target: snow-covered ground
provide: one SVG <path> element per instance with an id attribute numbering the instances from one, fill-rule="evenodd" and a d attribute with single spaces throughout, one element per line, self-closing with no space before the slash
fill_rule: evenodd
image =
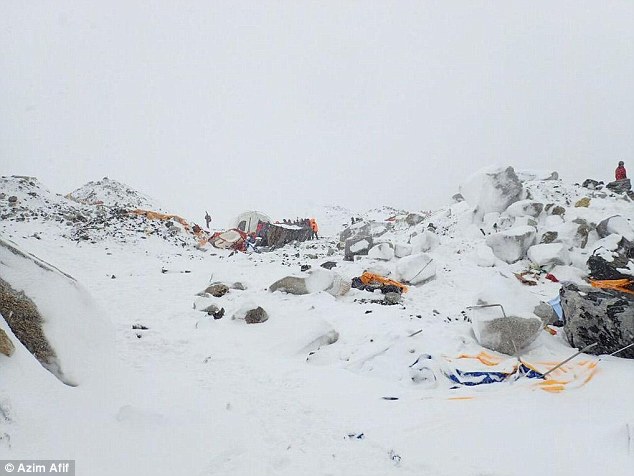
<path id="1" fill-rule="evenodd" d="M 366 257 L 344 262 L 337 233 L 351 220 L 346 210 L 332 207 L 315 216 L 321 224 L 320 239 L 261 254 L 236 254 L 214 249 L 202 251 L 144 229 L 127 228 L 124 234 L 100 233 L 97 239 L 74 239 L 67 229 L 81 226 L 71 220 L 2 216 L 0 235 L 74 277 L 94 299 L 95 312 L 106 315 L 115 328 L 114 347 L 95 377 L 75 387 L 66 386 L 44 369 L 1 322 L 17 347 L 13 357 L 0 356 L 0 458 L 76 459 L 79 475 L 483 475 L 586 474 L 629 475 L 634 464 L 634 362 L 616 357 L 582 357 L 598 364 L 592 380 L 569 375 L 571 383 L 563 392 L 545 392 L 539 381 L 525 378 L 488 385 L 455 388 L 441 377 L 416 379 L 416 361 L 430 357 L 436 364 L 483 351 L 473 335 L 467 308 L 484 295 L 503 302 L 509 313 L 525 314 L 532 304 L 556 297 L 560 285 L 538 276 L 536 286 L 523 286 L 512 274 L 528 269 L 527 259 L 510 264 L 483 250 L 494 223 L 523 226 L 527 217 L 482 216 L 482 223 L 473 224 L 473 207 L 464 201 L 437 210 L 416 226 L 397 223 L 379 241 L 410 244 L 434 258 L 436 278 L 410 288 L 398 305 L 381 305 L 382 296 L 356 289 L 338 298 L 324 292 L 302 295 L 268 292 L 268 286 L 286 275 L 305 276 L 299 266 L 336 261 L 335 271 L 348 280 L 368 269 L 395 276 L 398 258 L 385 261 Z M 569 246 L 571 263 L 551 269 L 562 279 L 580 279 L 580 268 L 593 247 L 580 248 L 569 223 L 578 218 L 594 222 L 618 214 L 631 222 L 634 217 L 632 202 L 610 194 L 593 194 L 588 208 L 573 205 L 590 191 L 560 181 L 528 181 L 531 199 L 566 207 L 566 220 L 541 213 L 538 232 L 556 231 Z M 561 335 L 543 331 L 521 356 L 532 362 L 559 362 L 575 352 Z M 213 281 L 245 284 L 221 297 L 206 299 L 225 309 L 225 317 L 217 320 L 193 307 L 198 293 Z M 265 323 L 249 325 L 231 316 L 260 305 L 270 316 Z M 17 195 L 21 204 L 36 198 L 15 188 L 16 179 L 3 179 L 2 213 L 9 195 Z M 41 188 L 38 207 L 50 210 L 66 206 L 64 199 Z M 438 241 L 419 238 L 433 223 Z M 382 214 L 378 208 L 364 218 L 387 219 L 398 212 Z M 328 346 L 323 338 L 338 334 L 338 340 Z M 68 343 L 87 334 L 65 336 Z"/>

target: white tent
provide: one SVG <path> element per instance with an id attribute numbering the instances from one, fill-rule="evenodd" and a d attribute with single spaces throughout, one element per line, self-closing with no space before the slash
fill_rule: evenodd
<path id="1" fill-rule="evenodd" d="M 270 223 L 271 221 L 270 217 L 260 212 L 256 211 L 248 211 L 241 214 L 234 220 L 233 227 L 245 232 L 246 233 L 251 233 L 256 231 L 258 223 L 261 222 Z"/>

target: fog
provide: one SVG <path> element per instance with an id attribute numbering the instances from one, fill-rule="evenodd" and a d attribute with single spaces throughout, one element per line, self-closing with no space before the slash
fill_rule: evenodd
<path id="1" fill-rule="evenodd" d="M 0 19 L 0 174 L 35 175 L 55 192 L 67 193 L 86 182 L 107 176 L 124 182 L 159 200 L 169 209 L 201 220 L 205 210 L 225 224 L 237 212 L 254 207 L 275 217 L 312 215 L 320 204 L 336 204 L 360 210 L 387 204 L 412 210 L 429 209 L 448 203 L 464 177 L 489 164 L 509 164 L 521 169 L 556 169 L 565 180 L 612 179 L 618 159 L 634 170 L 634 3 L 630 1 L 366 2 L 258 1 L 252 2 L 191 1 L 185 2 L 47 2 L 3 1 Z"/>

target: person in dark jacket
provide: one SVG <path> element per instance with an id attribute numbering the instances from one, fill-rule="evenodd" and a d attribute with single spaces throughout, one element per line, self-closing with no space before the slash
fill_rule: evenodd
<path id="1" fill-rule="evenodd" d="M 619 161 L 618 166 L 615 171 L 615 179 L 618 180 L 622 180 L 627 178 L 626 170 L 624 166 L 624 162 L 623 161 Z"/>

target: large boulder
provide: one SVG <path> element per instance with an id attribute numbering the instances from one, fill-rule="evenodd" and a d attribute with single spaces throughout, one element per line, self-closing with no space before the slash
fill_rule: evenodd
<path id="1" fill-rule="evenodd" d="M 506 210 L 507 214 L 512 217 L 520 217 L 525 216 L 538 217 L 542 212 L 544 208 L 544 204 L 543 203 L 531 200 L 521 200 L 510 205 Z"/>
<path id="2" fill-rule="evenodd" d="M 368 235 L 363 236 L 359 236 L 348 239 L 345 242 L 345 248 L 344 259 L 349 261 L 353 261 L 355 256 L 360 255 L 368 255 L 369 251 L 373 245 L 373 238 Z"/>
<path id="3" fill-rule="evenodd" d="M 396 273 L 399 280 L 412 284 L 418 284 L 426 282 L 435 276 L 436 272 L 436 266 L 433 259 L 430 255 L 423 253 L 418 254 L 406 257 L 399 260 L 396 267 Z"/>
<path id="4" fill-rule="evenodd" d="M 467 202 L 475 208 L 476 215 L 480 218 L 485 214 L 489 212 L 501 212 L 507 209 L 513 203 L 521 199 L 523 195 L 523 185 L 511 166 L 503 168 L 496 167 L 483 169 L 477 172 L 467 179 L 460 187 L 460 192 Z"/>
<path id="5" fill-rule="evenodd" d="M 280 291 L 285 292 L 290 294 L 301 295 L 308 294 L 309 292 L 306 286 L 306 281 L 304 277 L 299 277 L 287 276 L 275 282 L 268 287 L 270 292 Z"/>
<path id="6" fill-rule="evenodd" d="M 114 329 L 99 307 L 86 290 L 72 277 L 33 255 L 23 251 L 14 243 L 0 239 L 0 311 L 14 335 L 41 364 L 61 381 L 72 386 L 80 385 L 88 380 L 101 378 L 113 358 Z"/>
<path id="7" fill-rule="evenodd" d="M 634 243 L 634 228 L 627 219 L 619 215 L 616 215 L 603 220 L 597 225 L 596 230 L 601 238 L 607 237 L 611 234 L 616 234 L 620 235 L 627 240 Z"/>
<path id="8" fill-rule="evenodd" d="M 520 226 L 487 236 L 486 243 L 492 250 L 496 257 L 508 263 L 513 263 L 525 257 L 527 250 L 534 244 L 536 237 L 536 231 L 534 227 L 530 226 Z"/>
<path id="9" fill-rule="evenodd" d="M 394 249 L 394 251 L 395 257 L 400 258 L 411 255 L 412 253 L 412 247 L 410 244 L 404 243 L 396 243 Z"/>
<path id="10" fill-rule="evenodd" d="M 564 328 L 567 339 L 572 346 L 581 348 L 596 342 L 599 344 L 586 352 L 594 354 L 609 354 L 634 342 L 634 295 L 614 290 L 602 289 L 569 283 L 564 283 L 560 291 L 561 304 L 564 314 L 565 323 Z M 617 354 L 619 357 L 634 358 L 634 347 Z"/>
<path id="11" fill-rule="evenodd" d="M 542 320 L 536 316 L 527 317 L 507 316 L 506 317 L 488 318 L 472 318 L 472 325 L 475 336 L 479 344 L 494 351 L 510 355 L 518 355 L 520 351 L 533 342 L 537 337 L 543 326 Z"/>
<path id="12" fill-rule="evenodd" d="M 631 182 L 629 178 L 625 178 L 627 179 L 616 180 L 607 184 L 606 187 L 612 191 L 619 193 L 625 193 L 631 190 Z"/>
<path id="13" fill-rule="evenodd" d="M 422 233 L 411 236 L 410 241 L 412 248 L 412 253 L 418 253 L 430 251 L 438 247 L 439 243 L 439 239 L 437 235 L 433 232 L 425 229 Z"/>
<path id="14" fill-rule="evenodd" d="M 570 256 L 567 247 L 561 243 L 548 243 L 546 244 L 540 244 L 532 246 L 528 249 L 527 255 L 530 260 L 539 266 L 547 266 L 566 265 L 570 264 Z"/>
<path id="15" fill-rule="evenodd" d="M 394 258 L 395 254 L 394 247 L 391 243 L 380 243 L 375 245 L 370 249 L 368 253 L 368 257 L 371 258 L 388 261 Z"/>

